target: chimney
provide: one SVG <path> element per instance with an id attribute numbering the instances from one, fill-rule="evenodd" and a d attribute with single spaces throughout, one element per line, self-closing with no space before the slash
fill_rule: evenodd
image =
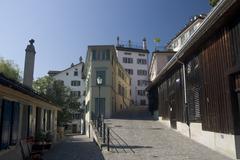
<path id="1" fill-rule="evenodd" d="M 142 41 L 143 43 L 143 49 L 146 50 L 147 50 L 147 42 L 145 36 Z"/>
<path id="2" fill-rule="evenodd" d="M 120 40 L 119 36 L 117 36 L 117 46 L 121 46 L 120 45 L 119 39 Z"/>
<path id="3" fill-rule="evenodd" d="M 25 58 L 24 75 L 23 84 L 31 88 L 32 88 L 33 79 L 34 69 L 35 55 L 36 53 L 34 45 L 33 46 L 34 41 L 32 38 L 30 41 L 29 39 L 29 43 L 30 43 L 25 50 L 26 54 L 25 53 Z"/>
<path id="4" fill-rule="evenodd" d="M 128 43 L 128 47 L 131 48 L 132 46 L 131 40 L 129 40 Z"/>

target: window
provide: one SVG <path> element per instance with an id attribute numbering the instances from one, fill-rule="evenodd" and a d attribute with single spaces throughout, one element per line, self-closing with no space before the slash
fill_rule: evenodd
<path id="1" fill-rule="evenodd" d="M 119 69 L 118 70 L 118 76 L 122 78 L 124 80 L 125 77 L 123 72 Z"/>
<path id="2" fill-rule="evenodd" d="M 194 33 L 194 27 L 192 27 L 189 32 L 190 36 Z"/>
<path id="3" fill-rule="evenodd" d="M 86 96 L 86 90 L 84 90 L 83 95 L 84 96 Z"/>
<path id="4" fill-rule="evenodd" d="M 137 75 L 147 75 L 147 71 L 145 70 L 137 70 Z"/>
<path id="5" fill-rule="evenodd" d="M 74 71 L 74 76 L 78 76 L 78 71 Z"/>
<path id="6" fill-rule="evenodd" d="M 74 113 L 76 114 L 72 114 L 72 118 L 75 119 L 81 119 L 81 117 L 80 113 Z"/>
<path id="7" fill-rule="evenodd" d="M 126 55 L 131 55 L 131 53 L 127 52 L 123 53 Z"/>
<path id="8" fill-rule="evenodd" d="M 145 96 L 145 91 L 143 90 L 138 90 L 138 95 L 141 96 Z"/>
<path id="9" fill-rule="evenodd" d="M 70 75 L 68 74 L 70 73 L 66 72 L 66 76 Z"/>
<path id="10" fill-rule="evenodd" d="M 126 73 L 127 71 L 129 75 L 133 75 L 133 69 L 125 69 Z"/>
<path id="11" fill-rule="evenodd" d="M 102 84 L 103 85 L 107 84 L 106 83 L 106 72 L 104 71 L 96 71 L 96 78 L 99 77 L 101 77 L 103 79 Z"/>
<path id="12" fill-rule="evenodd" d="M 92 53 L 92 59 L 94 62 L 97 58 L 96 54 L 96 50 L 93 50 Z"/>
<path id="13" fill-rule="evenodd" d="M 173 48 L 176 48 L 178 45 L 178 41 L 175 41 L 173 44 Z"/>
<path id="14" fill-rule="evenodd" d="M 106 60 L 110 60 L 110 51 L 108 50 L 106 50 Z"/>
<path id="15" fill-rule="evenodd" d="M 81 85 L 81 81 L 78 81 L 74 80 L 76 81 L 71 81 L 71 86 L 80 86 Z"/>
<path id="16" fill-rule="evenodd" d="M 118 94 L 121 95 L 121 86 L 122 85 L 118 84 Z"/>
<path id="17" fill-rule="evenodd" d="M 137 59 L 137 64 L 147 64 L 147 60 L 145 59 Z"/>
<path id="18" fill-rule="evenodd" d="M 181 38 L 181 44 L 183 45 L 185 41 L 185 35 L 182 35 Z"/>
<path id="19" fill-rule="evenodd" d="M 110 60 L 110 50 L 103 50 L 96 52 L 96 50 L 93 50 L 92 53 L 92 59 L 93 61 L 100 60 Z"/>
<path id="20" fill-rule="evenodd" d="M 119 84 L 118 85 L 118 94 L 122 96 L 126 95 L 124 94 L 125 90 L 125 88 Z"/>
<path id="21" fill-rule="evenodd" d="M 145 56 L 145 54 L 137 54 L 140 56 Z"/>
<path id="22" fill-rule="evenodd" d="M 123 63 L 133 63 L 133 58 L 131 58 L 123 57 Z"/>
<path id="23" fill-rule="evenodd" d="M 147 86 L 148 85 L 148 81 L 144 80 L 138 80 L 138 86 Z"/>
<path id="24" fill-rule="evenodd" d="M 71 96 L 76 97 L 81 97 L 81 91 L 71 91 L 70 94 Z"/>

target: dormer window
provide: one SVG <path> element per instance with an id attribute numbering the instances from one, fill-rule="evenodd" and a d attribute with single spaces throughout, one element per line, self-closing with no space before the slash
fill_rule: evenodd
<path id="1" fill-rule="evenodd" d="M 74 76 L 78 76 L 78 71 L 74 71 Z"/>

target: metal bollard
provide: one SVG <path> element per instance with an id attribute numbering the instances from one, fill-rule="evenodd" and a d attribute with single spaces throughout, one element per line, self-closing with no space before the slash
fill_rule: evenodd
<path id="1" fill-rule="evenodd" d="M 90 126 L 89 124 L 89 129 L 88 134 L 89 132 L 89 139 L 90 137 Z"/>
<path id="2" fill-rule="evenodd" d="M 110 130 L 107 126 L 107 151 L 110 151 L 110 143 L 109 145 L 110 141 Z"/>
<path id="3" fill-rule="evenodd" d="M 102 137 L 102 123 L 100 121 L 100 137 Z"/>
<path id="4" fill-rule="evenodd" d="M 107 124 L 103 123 L 103 143 L 105 143 L 106 139 L 106 125 Z"/>

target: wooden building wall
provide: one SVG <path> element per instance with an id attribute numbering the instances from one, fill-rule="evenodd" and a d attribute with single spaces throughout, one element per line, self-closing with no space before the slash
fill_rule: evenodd
<path id="1" fill-rule="evenodd" d="M 240 64 L 240 12 L 233 15 L 233 14 L 219 26 L 213 27 L 218 28 L 213 32 L 208 32 L 206 40 L 198 44 L 195 48 L 188 51 L 187 55 L 181 60 L 185 62 L 186 70 L 185 70 L 187 81 L 187 98 L 189 110 L 189 117 L 191 122 L 201 122 L 203 130 L 223 133 L 238 134 L 240 133 L 240 110 L 238 97 L 239 95 L 239 88 L 240 84 L 239 80 Z M 175 100 L 177 121 L 185 122 L 186 112 L 183 102 L 184 98 L 183 95 L 182 78 L 179 87 L 176 81 L 177 77 L 182 77 L 181 68 L 180 66 L 175 65 L 175 71 L 168 71 L 166 78 L 159 83 L 159 114 L 165 119 L 169 119 L 170 115 L 169 106 L 170 96 L 174 94 Z"/>
<path id="2" fill-rule="evenodd" d="M 235 133 L 234 118 L 239 119 L 237 114 L 232 112 L 237 108 L 232 102 L 231 84 L 232 82 L 229 74 L 227 74 L 230 70 L 240 64 L 240 25 L 240 20 L 238 15 L 235 20 L 228 23 L 211 36 L 202 49 L 200 53 L 200 60 L 201 60 L 203 83 L 204 87 L 202 100 L 201 113 L 202 119 L 203 129 L 217 132 L 228 133 Z"/>

